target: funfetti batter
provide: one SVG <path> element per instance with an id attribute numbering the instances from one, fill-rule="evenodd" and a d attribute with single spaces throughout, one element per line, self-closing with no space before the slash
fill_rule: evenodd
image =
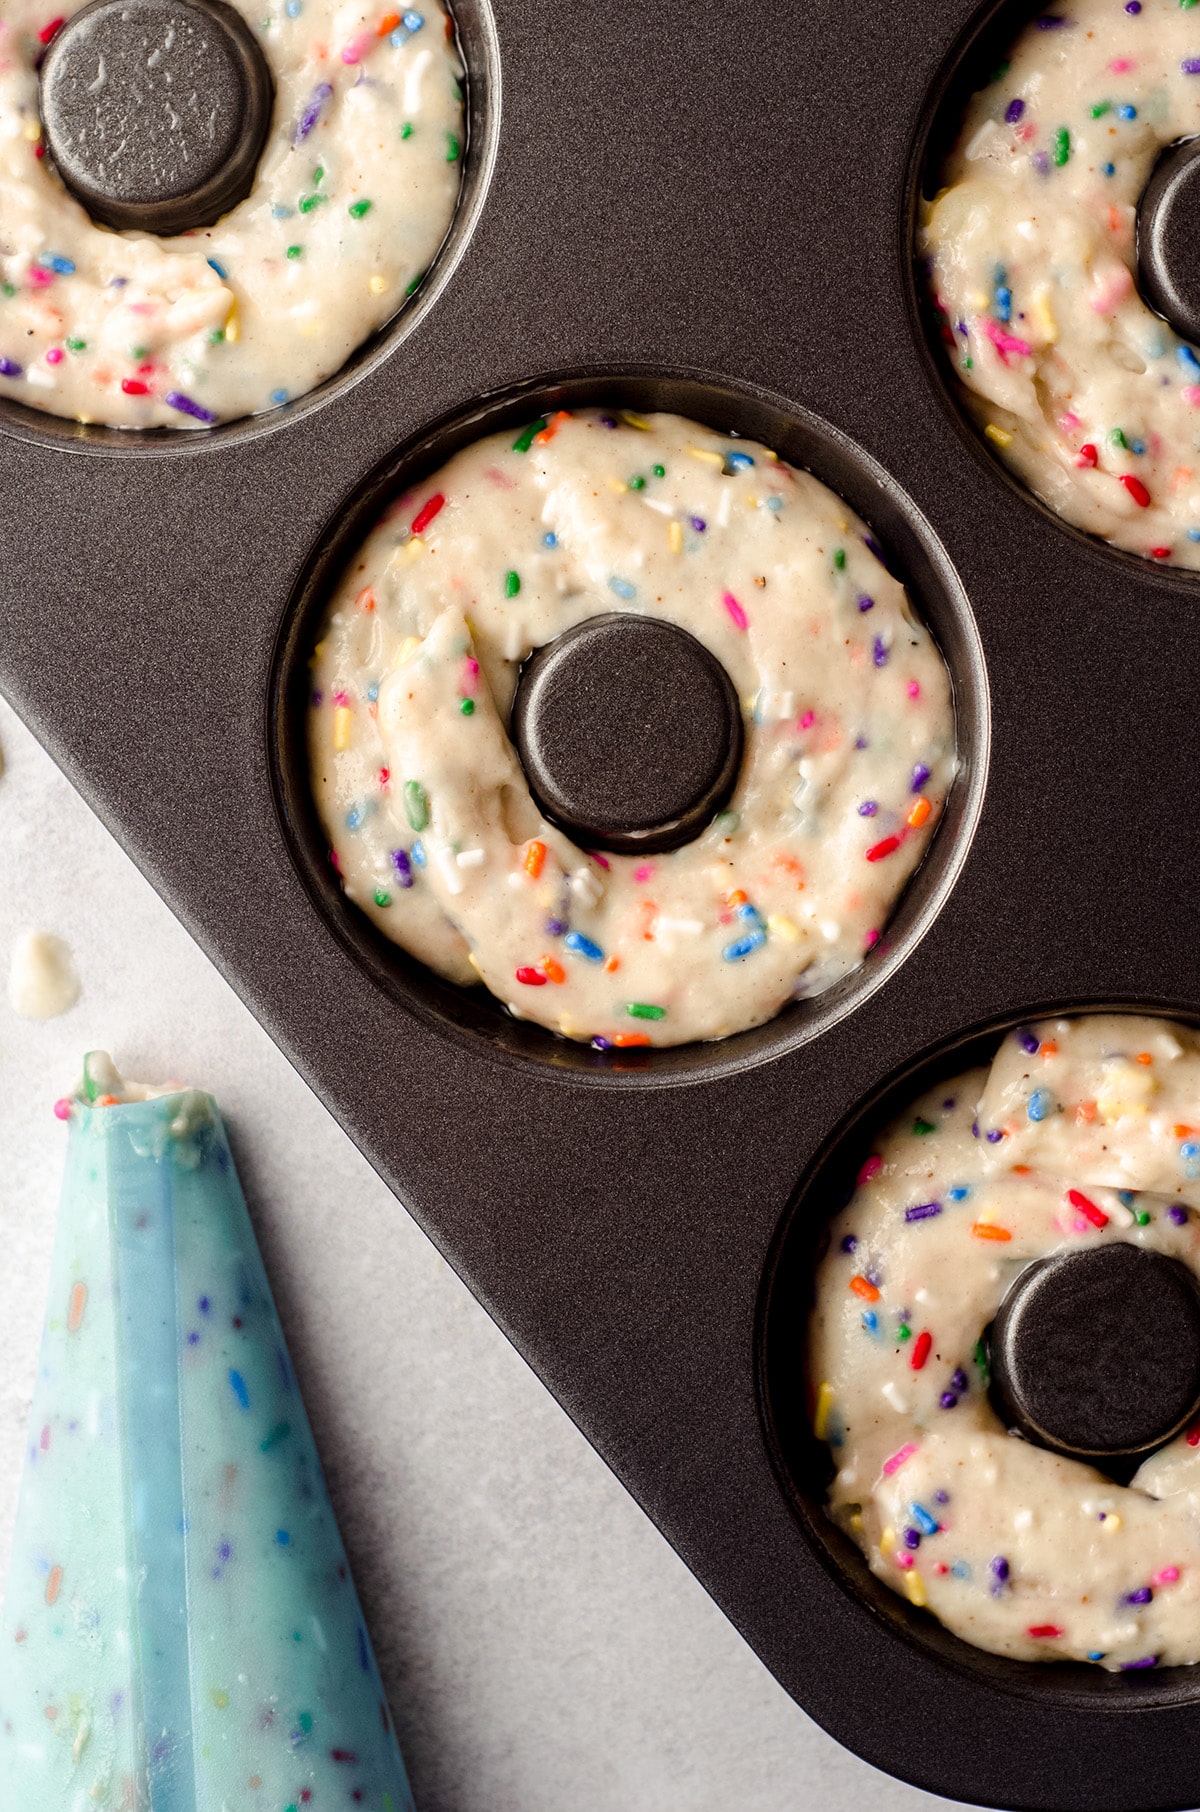
<path id="1" fill-rule="evenodd" d="M 276 89 L 272 126 L 250 194 L 214 226 L 172 238 L 109 231 L 93 222 L 43 158 L 36 62 L 59 24 L 80 7 L 50 8 L 33 0 L 0 1 L 0 394 L 53 414 L 124 427 L 201 427 L 270 409 L 301 395 L 336 372 L 355 348 L 395 313 L 426 271 L 450 225 L 458 195 L 464 120 L 459 61 L 446 11 L 434 0 L 400 13 L 340 0 L 232 0 L 261 41 Z"/>
<path id="2" fill-rule="evenodd" d="M 455 982 L 482 980 L 513 1013 L 601 1047 L 714 1039 L 770 1018 L 792 996 L 825 988 L 863 959 L 927 845 L 955 770 L 950 683 L 940 655 L 859 520 L 825 487 L 762 448 L 673 416 L 620 416 L 590 409 L 480 440 L 393 507 L 354 560 L 329 608 L 312 661 L 311 766 L 315 796 L 346 893 L 392 938 Z M 522 661 L 567 628 L 613 609 L 662 616 L 692 633 L 724 663 L 746 717 L 743 769 L 729 805 L 691 845 L 652 858 L 586 852 L 543 820 L 506 728 Z"/>
<path id="3" fill-rule="evenodd" d="M 1132 553 L 1200 567 L 1200 357 L 1141 299 L 1136 281 L 1136 206 L 1162 148 L 1200 132 L 1200 12 L 1175 0 L 1071 0 L 1021 33 L 994 83 L 973 98 L 920 236 L 955 371 L 990 445 L 1036 493 L 1066 520 Z"/>
<path id="4" fill-rule="evenodd" d="M 989 1402 L 985 1333 L 1011 1283 L 1031 1261 L 1061 1250 L 1125 1241 L 1175 1257 L 1200 1276 L 1200 1040 L 1190 1028 L 1141 1017 L 1098 1015 L 1022 1028 L 1006 1039 L 993 1063 L 928 1092 L 886 1130 L 863 1165 L 854 1197 L 831 1224 L 828 1251 L 819 1268 L 809 1350 L 816 1434 L 830 1444 L 837 1467 L 829 1507 L 885 1582 L 979 1648 L 1028 1660 L 1075 1659 L 1119 1670 L 1200 1661 L 1200 1424 L 1147 1458 L 1128 1486 L 1008 1433 Z"/>

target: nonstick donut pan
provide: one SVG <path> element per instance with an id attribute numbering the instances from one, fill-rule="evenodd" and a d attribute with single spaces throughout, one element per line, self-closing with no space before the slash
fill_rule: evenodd
<path id="1" fill-rule="evenodd" d="M 471 128 L 463 203 L 441 259 L 409 312 L 320 392 L 267 418 L 206 432 L 130 435 L 74 427 L 7 406 L 0 422 L 0 684 L 17 708 L 787 1690 L 837 1738 L 881 1768 L 951 1798 L 1058 1812 L 1140 1812 L 1200 1804 L 1200 1669 L 1128 1674 L 1003 1662 L 967 1648 L 879 1587 L 819 1513 L 820 1475 L 804 1439 L 801 1354 L 807 1263 L 860 1137 L 925 1074 L 950 1073 L 1008 1025 L 1062 1009 L 1126 1005 L 1200 1020 L 1200 950 L 1187 904 L 1200 854 L 1194 695 L 1200 663 L 1200 579 L 1115 553 L 1059 523 L 1007 478 L 957 411 L 918 307 L 910 220 L 925 142 L 980 20 L 967 0 L 922 0 L 920 7 L 816 0 L 790 12 L 744 0 L 661 0 L 652 9 L 531 0 L 463 0 L 456 15 L 470 75 Z M 935 633 L 954 677 L 961 773 L 938 833 L 879 950 L 838 988 L 722 1045 L 602 1053 L 561 1042 L 422 972 L 341 901 L 307 799 L 299 728 L 307 638 L 340 562 L 385 495 L 475 435 L 576 401 L 675 410 L 764 440 L 838 489 L 871 525 Z"/>

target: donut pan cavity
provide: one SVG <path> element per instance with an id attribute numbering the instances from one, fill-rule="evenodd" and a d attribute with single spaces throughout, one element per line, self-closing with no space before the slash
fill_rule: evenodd
<path id="1" fill-rule="evenodd" d="M 1124 558 L 1063 527 L 1010 482 L 969 432 L 942 386 L 916 307 L 910 213 L 933 98 L 976 15 L 966 0 L 924 0 L 920 8 L 810 0 L 802 24 L 745 0 L 666 0 L 647 10 L 498 0 L 458 19 L 473 81 L 469 197 L 423 297 L 356 365 L 299 406 L 238 428 L 127 441 L 6 412 L 0 420 L 0 680 L 5 692 L 789 1692 L 839 1739 L 881 1767 L 953 1798 L 1054 1812 L 1140 1812 L 1200 1804 L 1200 1675 L 1091 1677 L 989 1661 L 877 1596 L 816 1515 L 812 1487 L 784 1472 L 761 1411 L 760 1308 L 786 1223 L 812 1237 L 830 1202 L 802 1183 L 842 1129 L 888 1085 L 968 1036 L 1066 1006 L 1118 1003 L 1200 1018 L 1200 949 L 1184 906 L 1200 853 L 1195 797 L 1194 675 L 1200 667 L 1200 581 Z M 845 493 L 903 569 L 952 666 L 964 769 L 955 800 L 877 961 L 830 998 L 743 1038 L 618 1067 L 521 1027 L 370 943 L 329 887 L 297 774 L 295 684 L 303 631 L 352 534 L 391 484 L 430 468 L 470 431 L 530 417 L 553 398 L 671 407 L 769 441 Z"/>
<path id="2" fill-rule="evenodd" d="M 443 241 L 411 299 L 350 355 L 346 364 L 315 389 L 284 408 L 222 424 L 204 432 L 211 442 L 252 439 L 285 427 L 354 385 L 399 348 L 435 305 L 460 264 L 484 205 L 496 156 L 501 100 L 501 68 L 495 20 L 488 0 L 458 0 L 451 10 L 459 56 L 463 67 L 466 131 L 462 151 L 462 174 L 455 213 Z M 195 449 L 196 431 L 166 428 L 137 433 L 95 424 L 83 424 L 42 412 L 7 394 L 0 398 L 0 423 L 7 432 L 94 453 L 138 457 L 164 457 L 180 449 Z"/>
<path id="3" fill-rule="evenodd" d="M 814 1038 L 883 983 L 926 933 L 961 868 L 979 815 L 986 777 L 989 724 L 986 672 L 969 605 L 944 551 L 913 504 L 867 453 L 809 412 L 751 387 L 708 381 L 683 373 L 619 373 L 612 370 L 525 383 L 438 425 L 385 462 L 339 510 L 317 547 L 285 614 L 270 689 L 270 738 L 277 805 L 299 874 L 331 930 L 385 992 L 448 1029 L 483 1041 L 492 1052 L 548 1066 L 579 1080 L 666 1083 L 739 1070 Z M 597 1052 L 506 1015 L 486 989 L 463 990 L 444 983 L 410 958 L 346 901 L 329 861 L 328 839 L 317 818 L 307 778 L 306 732 L 310 691 L 309 660 L 319 620 L 339 579 L 389 499 L 436 472 L 458 448 L 493 431 L 517 429 L 558 409 L 592 404 L 638 411 L 667 410 L 761 442 L 822 478 L 870 524 L 890 565 L 903 575 L 924 620 L 933 629 L 953 677 L 960 769 L 934 839 L 871 959 L 820 996 L 795 1004 L 763 1026 L 727 1040 L 660 1050 Z"/>
<path id="4" fill-rule="evenodd" d="M 1035 0 L 991 0 L 970 14 L 931 84 L 912 148 L 905 205 L 907 242 L 915 245 L 922 201 L 933 198 L 942 185 L 942 166 L 956 138 L 956 127 L 974 93 L 990 86 L 1005 65 L 1008 49 L 1022 30 L 1040 18 L 1070 17 L 1070 8 L 1037 4 Z M 907 264 L 910 311 L 930 382 L 962 438 L 965 455 L 984 465 L 1059 533 L 1104 549 L 1109 560 L 1129 563 L 1136 573 L 1148 563 L 1140 556 L 1094 539 L 1084 530 L 1063 520 L 1022 482 L 986 441 L 977 421 L 973 419 L 945 349 L 943 326 L 932 303 L 921 258 L 911 257 Z M 1173 324 L 1182 337 L 1188 338 L 1187 322 L 1196 305 L 1178 221 L 1173 228 L 1178 273 L 1171 272 L 1168 254 L 1151 249 L 1148 262 L 1157 270 L 1158 297 L 1174 295 Z M 1190 591 L 1195 585 L 1194 573 L 1162 565 L 1166 582 Z M 1149 308 L 1166 313 L 1146 287 L 1144 268 L 1138 275 L 1138 287 Z M 1146 258 L 1144 215 L 1140 211 L 1137 233 L 1139 257 Z M 1187 151 L 1189 160 L 1197 155 L 1196 140 L 1182 140 L 1173 149 Z M 1167 176 L 1165 151 L 1155 171 L 1161 180 Z M 1125 0 L 1115 0 L 1115 6 L 1134 11 Z M 1192 227 L 1190 215 L 1184 225 L 1184 234 Z M 1143 191 L 1143 204 L 1153 189 Z"/>
<path id="5" fill-rule="evenodd" d="M 854 1191 L 856 1175 L 876 1136 L 926 1091 L 992 1059 L 1006 1034 L 1023 1021 L 1011 1015 L 976 1030 L 966 1030 L 904 1065 L 855 1108 L 814 1159 L 781 1223 L 765 1275 L 759 1313 L 758 1362 L 763 1423 L 782 1485 L 810 1541 L 844 1589 L 916 1650 L 953 1667 L 977 1671 L 983 1678 L 1004 1680 L 1017 1692 L 1039 1691 L 1044 1673 L 1061 1703 L 1082 1705 L 1124 1703 L 1127 1677 L 1073 1662 L 1046 1669 L 982 1653 L 954 1636 L 932 1617 L 917 1612 L 870 1571 L 864 1555 L 824 1513 L 825 1489 L 832 1475 L 829 1449 L 812 1434 L 808 1413 L 811 1380 L 805 1373 L 803 1339 L 797 1339 L 814 1296 L 814 1271 L 825 1251 L 825 1227 Z M 1148 1673 L 1135 1694 L 1138 1707 L 1185 1704 L 1200 1697 L 1200 1687 L 1192 1668 L 1174 1667 Z M 1095 1012 L 1097 1003 L 1072 1002 L 1041 1009 L 1039 1017 Z M 1111 1002 L 1104 1010 L 1118 1012 L 1164 1011 L 1146 1004 Z M 1128 1479 L 1136 1465 L 1109 1468 L 1113 1476 Z M 1170 1014 L 1195 1023 L 1194 1015 Z"/>

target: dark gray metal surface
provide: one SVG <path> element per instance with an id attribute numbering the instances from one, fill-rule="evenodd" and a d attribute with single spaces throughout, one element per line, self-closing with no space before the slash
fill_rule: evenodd
<path id="1" fill-rule="evenodd" d="M 925 0 L 919 12 L 877 1 L 809 0 L 801 16 L 745 0 L 663 0 L 650 11 L 561 0 L 496 0 L 494 39 L 476 0 L 459 14 L 474 73 L 471 198 L 445 259 L 411 316 L 316 398 L 244 430 L 123 440 L 8 414 L 0 427 L 6 509 L 0 517 L 0 682 L 14 703 L 783 1684 L 828 1730 L 879 1766 L 952 1797 L 1058 1812 L 1146 1812 L 1200 1801 L 1200 1681 L 1026 1668 L 975 1654 L 899 1604 L 883 1606 L 777 1473 L 760 1419 L 758 1306 L 787 1203 L 832 1138 L 887 1082 L 964 1032 L 1065 1005 L 1120 1001 L 1200 1014 L 1200 947 L 1179 914 L 1200 853 L 1191 729 L 1200 645 L 1200 589 L 1194 579 L 1111 554 L 1049 519 L 986 457 L 944 394 L 915 316 L 907 213 L 910 176 L 932 86 L 971 10 L 966 0 Z M 517 390 L 487 424 L 561 395 L 683 405 L 730 428 L 794 424 L 768 436 L 846 493 L 909 575 L 954 671 L 965 777 L 882 955 L 841 992 L 747 1037 L 622 1070 L 532 1034 L 365 943 L 320 879 L 305 817 L 292 705 L 298 649 L 320 580 L 394 472 L 446 453 L 482 398 Z M 800 1312 L 775 1323 L 769 1375 L 777 1392 L 800 1362 Z"/>

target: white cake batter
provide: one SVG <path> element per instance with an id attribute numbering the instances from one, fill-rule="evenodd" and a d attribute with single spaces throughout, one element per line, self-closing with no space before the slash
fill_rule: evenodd
<path id="1" fill-rule="evenodd" d="M 1136 206 L 1162 148 L 1200 132 L 1200 12 L 1175 0 L 1072 0 L 1023 31 L 1001 76 L 973 99 L 920 235 L 954 368 L 988 441 L 1030 488 L 1066 520 L 1125 549 L 1163 561 L 1200 567 L 1200 357 L 1140 298 L 1136 276 Z"/>
<path id="2" fill-rule="evenodd" d="M 26 1019 L 40 1021 L 59 1016 L 75 1005 L 82 991 L 70 948 L 62 938 L 44 931 L 30 931 L 19 936 L 12 951 L 9 978 L 9 1002 L 14 1012 Z"/>
<path id="3" fill-rule="evenodd" d="M 200 427 L 273 408 L 308 391 L 338 370 L 353 350 L 396 312 L 432 261 L 451 222 L 458 194 L 464 126 L 460 65 L 445 9 L 435 0 L 396 12 L 350 0 L 232 0 L 261 41 L 277 89 L 273 121 L 251 193 L 213 227 L 171 238 L 110 231 L 93 223 L 42 157 L 36 62 L 58 21 L 80 10 L 71 0 L 60 11 L 37 0 L 0 0 L 0 394 L 53 414 L 124 427 Z"/>
<path id="4" fill-rule="evenodd" d="M 181 1082 L 143 1083 L 124 1077 L 108 1052 L 93 1051 L 86 1054 L 82 1074 L 69 1096 L 62 1098 L 62 1104 L 68 1106 L 73 1098 L 87 1104 L 104 1106 L 148 1101 L 175 1094 L 195 1094 L 200 1092 Z"/>
<path id="5" fill-rule="evenodd" d="M 59 1120 L 69 1121 L 79 1106 L 101 1108 L 156 1100 L 167 1096 L 178 1097 L 175 1111 L 169 1119 L 156 1119 L 138 1131 L 137 1150 L 163 1158 L 169 1150 L 173 1162 L 184 1168 L 193 1168 L 203 1157 L 205 1139 L 217 1121 L 215 1105 L 209 1094 L 181 1082 L 141 1083 L 124 1077 L 106 1051 L 91 1051 L 85 1056 L 82 1075 L 70 1094 L 56 1100 L 53 1111 Z"/>
<path id="6" fill-rule="evenodd" d="M 927 844 L 955 769 L 949 678 L 936 648 L 877 557 L 864 527 L 827 488 L 758 447 L 672 416 L 632 417 L 587 410 L 479 441 L 393 507 L 354 561 L 329 609 L 314 656 L 310 746 L 314 791 L 347 895 L 411 953 L 455 981 L 481 980 L 514 1012 L 574 1038 L 619 1046 L 716 1038 L 770 1018 L 791 996 L 823 989 L 863 959 Z M 541 818 L 506 730 L 521 661 L 570 626 L 615 609 L 665 616 L 706 643 L 731 675 L 747 720 L 743 770 L 728 809 L 684 849 L 649 857 L 588 854 Z"/>
<path id="7" fill-rule="evenodd" d="M 819 1266 L 809 1345 L 816 1433 L 830 1444 L 838 1467 L 830 1507 L 884 1581 L 979 1648 L 1031 1660 L 1074 1659 L 1124 1669 L 1200 1661 L 1200 1422 L 1145 1461 L 1127 1489 L 1082 1463 L 1055 1455 L 1007 1433 L 989 1403 L 983 1334 L 1018 1272 L 1046 1253 L 1121 1240 L 1176 1257 L 1200 1275 L 1200 1038 L 1190 1029 L 1158 1020 L 1101 1014 L 1021 1029 L 1006 1039 L 993 1064 L 931 1090 L 883 1134 L 860 1173 L 857 1194 L 831 1224 L 828 1253 Z"/>

